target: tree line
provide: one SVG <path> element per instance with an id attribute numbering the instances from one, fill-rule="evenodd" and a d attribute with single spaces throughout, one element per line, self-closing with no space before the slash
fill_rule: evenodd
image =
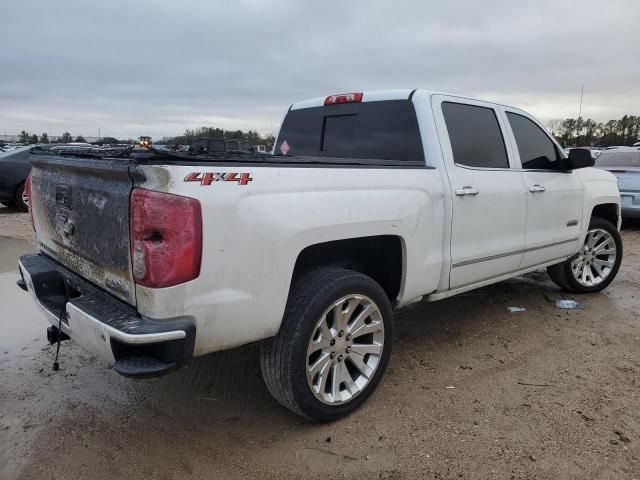
<path id="1" fill-rule="evenodd" d="M 204 138 L 213 138 L 244 139 L 249 141 L 254 145 L 270 145 L 274 143 L 275 139 L 273 135 L 262 136 L 258 132 L 250 130 L 246 132 L 239 130 L 227 130 L 219 128 L 205 126 L 194 129 L 186 129 L 183 135 L 178 136 L 166 139 L 166 143 L 170 145 L 180 144 L 184 145 L 188 145 L 197 139 Z"/>
<path id="2" fill-rule="evenodd" d="M 547 127 L 560 143 L 568 147 L 580 147 L 591 146 L 596 147 L 619 146 L 630 146 L 640 140 L 640 116 L 625 115 L 619 119 L 600 122 L 584 117 L 551 120 L 547 123 Z"/>
<path id="3" fill-rule="evenodd" d="M 640 140 L 640 116 L 625 115 L 619 119 L 613 119 L 606 122 L 598 122 L 584 117 L 561 119 L 554 119 L 547 122 L 547 128 L 558 140 L 561 144 L 571 147 L 591 146 L 598 147 L 632 145 Z M 276 139 L 272 134 L 264 136 L 255 131 L 227 130 L 221 128 L 203 127 L 187 130 L 181 135 L 165 139 L 167 144 L 190 144 L 197 139 L 204 138 L 237 138 L 249 140 L 253 145 L 272 145 Z M 19 136 L 19 141 L 26 144 L 47 143 L 54 143 L 45 132 L 39 136 L 23 130 Z M 74 138 L 69 132 L 65 132 L 54 141 L 58 143 L 81 142 L 86 142 L 85 138 L 79 135 Z M 103 137 L 95 143 L 108 144 L 124 143 L 113 137 Z M 130 138 L 126 143 L 134 143 Z"/>
<path id="4" fill-rule="evenodd" d="M 49 136 L 46 132 L 41 134 L 39 137 L 36 133 L 32 134 L 24 130 L 19 133 L 19 142 L 26 144 L 35 144 L 42 143 L 40 144 L 57 143 L 84 142 L 87 142 L 83 136 L 79 135 L 74 139 L 72 135 L 68 132 L 65 132 L 59 137 L 55 140 L 49 138 Z"/>

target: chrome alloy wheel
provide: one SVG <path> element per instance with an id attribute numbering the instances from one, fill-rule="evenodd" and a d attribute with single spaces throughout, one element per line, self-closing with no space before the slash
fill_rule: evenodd
<path id="1" fill-rule="evenodd" d="M 309 385 L 316 398 L 325 404 L 336 405 L 350 401 L 365 389 L 374 375 L 382 357 L 385 335 L 382 315 L 377 305 L 368 296 L 352 294 L 339 299 L 326 310 L 317 323 L 308 347 L 306 371 Z"/>
<path id="2" fill-rule="evenodd" d="M 571 270 L 576 281 L 583 286 L 590 287 L 596 286 L 606 280 L 614 268 L 617 256 L 617 251 L 614 239 L 607 231 L 599 228 L 588 230 L 584 244 L 578 255 L 571 263 Z"/>

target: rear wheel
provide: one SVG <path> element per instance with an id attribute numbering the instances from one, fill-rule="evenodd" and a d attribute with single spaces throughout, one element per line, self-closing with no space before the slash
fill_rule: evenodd
<path id="1" fill-rule="evenodd" d="M 24 195 L 24 183 L 20 184 L 16 190 L 14 201 L 15 206 L 21 211 L 26 212 L 28 211 L 28 204 L 26 203 L 26 199 Z"/>
<path id="2" fill-rule="evenodd" d="M 595 217 L 591 221 L 584 242 L 578 254 L 562 263 L 546 268 L 552 281 L 565 290 L 577 293 L 588 293 L 601 291 L 611 283 L 619 270 L 622 259 L 623 247 L 620 233 L 610 221 Z"/>
<path id="3" fill-rule="evenodd" d="M 262 344 L 261 365 L 266 385 L 274 397 L 283 405 L 294 412 L 313 421 L 330 421 L 349 414 L 365 402 L 378 385 L 388 362 L 393 334 L 391 305 L 383 289 L 369 277 L 354 271 L 338 268 L 325 268 L 311 273 L 296 284 L 290 296 L 280 331 L 277 336 Z"/>

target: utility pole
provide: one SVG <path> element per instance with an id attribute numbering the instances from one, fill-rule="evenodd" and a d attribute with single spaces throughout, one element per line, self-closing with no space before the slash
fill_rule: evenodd
<path id="1" fill-rule="evenodd" d="M 578 118 L 582 117 L 581 116 L 583 99 L 584 88 L 584 84 L 582 84 L 581 88 L 581 92 L 579 106 L 579 113 Z"/>

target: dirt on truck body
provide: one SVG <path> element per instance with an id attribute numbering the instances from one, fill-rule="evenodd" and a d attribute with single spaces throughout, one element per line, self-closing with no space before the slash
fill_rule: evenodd
<path id="1" fill-rule="evenodd" d="M 135 296 L 129 240 L 129 198 L 133 182 L 129 174 L 129 161 L 125 159 L 82 159 L 57 156 L 34 155 L 30 177 L 32 188 L 41 194 L 33 196 L 33 220 L 38 233 L 38 246 L 52 258 L 129 304 L 135 304 Z"/>

